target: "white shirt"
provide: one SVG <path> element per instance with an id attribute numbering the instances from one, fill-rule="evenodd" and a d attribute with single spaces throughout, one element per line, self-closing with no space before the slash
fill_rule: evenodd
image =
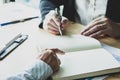
<path id="1" fill-rule="evenodd" d="M 104 16 L 106 12 L 107 5 L 107 1 L 109 0 L 75 0 L 75 4 L 76 6 L 75 7 L 77 12 L 79 16 L 79 19 L 82 21 L 79 21 L 81 24 L 86 25 L 92 21 L 94 19 L 100 16 Z"/>
<path id="2" fill-rule="evenodd" d="M 1 80 L 45 80 L 51 75 L 52 75 L 53 72 L 50 66 L 44 62 L 40 60 L 36 60 L 36 62 L 28 69 L 20 73 L 15 75 L 10 75 L 12 76 L 2 79 L 0 79 Z"/>

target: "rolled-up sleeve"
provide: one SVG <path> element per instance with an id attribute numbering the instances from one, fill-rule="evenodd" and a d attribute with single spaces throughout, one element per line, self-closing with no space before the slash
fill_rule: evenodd
<path id="1" fill-rule="evenodd" d="M 21 73 L 14 75 L 12 75 L 6 78 L 3 79 L 5 80 L 45 80 L 51 75 L 52 75 L 53 72 L 50 66 L 44 62 L 40 60 L 36 60 L 34 64 L 29 68 Z"/>

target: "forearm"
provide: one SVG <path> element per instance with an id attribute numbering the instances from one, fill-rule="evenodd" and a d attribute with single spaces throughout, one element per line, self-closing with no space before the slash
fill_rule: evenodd
<path id="1" fill-rule="evenodd" d="M 5 79 L 6 80 L 44 80 L 48 78 L 53 72 L 50 66 L 43 62 L 44 61 L 36 60 L 35 64 L 28 69 L 23 72 L 13 76 L 11 76 Z"/>

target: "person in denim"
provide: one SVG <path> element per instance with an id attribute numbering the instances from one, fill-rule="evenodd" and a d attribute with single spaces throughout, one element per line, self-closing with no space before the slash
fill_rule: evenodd
<path id="1" fill-rule="evenodd" d="M 81 32 L 82 35 L 88 36 L 96 38 L 107 36 L 115 37 L 116 38 L 120 37 L 120 4 L 120 0 L 41 0 L 40 5 L 40 10 L 42 18 L 42 22 L 40 23 L 39 27 L 44 29 L 46 31 L 52 34 L 56 35 L 60 34 L 58 28 L 60 24 L 60 23 L 62 23 L 62 28 L 64 31 L 66 28 L 67 24 L 69 20 L 72 21 L 78 22 L 86 26 L 86 29 Z M 64 6 L 63 11 L 63 15 L 62 22 L 60 21 L 56 13 L 55 14 L 55 9 L 56 7 L 60 7 L 62 5 Z"/>

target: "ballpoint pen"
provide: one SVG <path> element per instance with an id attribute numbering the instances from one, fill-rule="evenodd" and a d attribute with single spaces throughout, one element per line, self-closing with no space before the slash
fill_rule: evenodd
<path id="1" fill-rule="evenodd" d="M 16 36 L 6 44 L 5 45 L 0 51 L 0 60 L 1 60 L 5 57 L 16 48 L 28 38 L 28 35 L 24 35 L 20 33 L 21 34 L 19 34 Z"/>
<path id="2" fill-rule="evenodd" d="M 58 27 L 61 37 L 62 35 L 62 24 L 61 23 L 62 17 L 60 13 L 60 8 L 56 8 L 55 10 L 60 21 L 60 26 Z"/>
<path id="3" fill-rule="evenodd" d="M 39 18 L 38 16 L 34 16 L 36 17 L 32 17 L 19 20 L 12 21 L 3 23 L 0 24 L 0 26 L 4 26 L 17 23 L 22 22 L 24 22 L 32 19 Z"/>

